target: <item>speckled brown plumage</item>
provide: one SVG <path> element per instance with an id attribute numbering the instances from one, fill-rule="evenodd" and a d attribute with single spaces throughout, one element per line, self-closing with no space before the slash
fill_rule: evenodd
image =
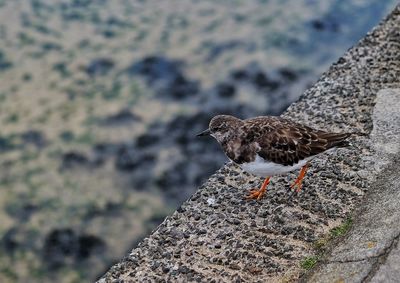
<path id="1" fill-rule="evenodd" d="M 293 165 L 306 158 L 314 156 L 334 147 L 346 146 L 345 139 L 351 135 L 348 133 L 331 133 L 311 128 L 280 117 L 260 117 L 246 120 L 243 126 L 248 134 L 243 143 L 250 143 L 255 142 L 259 144 L 260 148 L 257 153 L 263 158 L 283 165 Z"/>
<path id="2" fill-rule="evenodd" d="M 296 191 L 300 191 L 302 186 L 302 182 L 307 170 L 309 162 L 312 158 L 321 153 L 328 151 L 333 148 L 347 145 L 346 139 L 352 134 L 348 133 L 333 133 L 315 129 L 284 118 L 271 116 L 265 116 L 242 120 L 232 116 L 226 115 L 218 115 L 212 119 L 207 130 L 198 135 L 211 135 L 219 142 L 228 158 L 241 166 L 244 171 L 266 178 L 259 190 L 252 190 L 247 198 L 254 199 L 259 199 L 264 195 L 271 176 L 286 173 L 301 168 L 299 176 L 291 186 L 291 188 L 297 187 Z"/>
<path id="3" fill-rule="evenodd" d="M 232 116 L 224 115 L 220 115 L 215 117 L 211 120 L 209 129 L 211 135 L 215 137 L 222 147 L 227 156 L 236 163 L 241 164 L 245 162 L 250 162 L 255 160 L 257 154 L 264 159 L 279 164 L 287 166 L 293 165 L 304 159 L 321 153 L 331 148 L 343 146 L 347 144 L 345 140 L 351 135 L 348 133 L 332 133 L 314 129 L 284 118 L 271 116 L 264 116 L 243 120 L 238 119 Z"/>

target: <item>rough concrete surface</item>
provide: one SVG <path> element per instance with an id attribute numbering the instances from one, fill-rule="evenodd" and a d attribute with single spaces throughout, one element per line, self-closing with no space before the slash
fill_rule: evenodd
<path id="1" fill-rule="evenodd" d="M 399 172 L 400 160 L 400 88 L 390 90 L 382 90 L 378 94 L 373 115 L 373 121 L 374 127 L 371 133 L 371 141 L 375 154 L 367 159 L 373 163 L 373 167 L 379 174 L 378 178 L 371 186 L 361 206 L 355 211 L 353 227 L 344 240 L 335 247 L 327 258 L 322 261 L 319 268 L 305 281 L 310 282 L 335 282 L 339 281 L 352 282 L 362 282 L 366 281 L 377 282 L 400 282 L 400 265 L 398 260 L 400 256 L 398 244 L 400 233 L 400 176 Z"/>
<path id="2" fill-rule="evenodd" d="M 399 245 L 398 238 L 397 238 L 393 245 L 392 249 L 388 255 L 385 263 L 380 265 L 379 268 L 372 278 L 371 282 L 398 282 L 400 277 L 400 249 Z"/>
<path id="3" fill-rule="evenodd" d="M 334 64 L 313 87 L 306 91 L 300 100 L 289 108 L 284 116 L 317 128 L 335 131 L 355 131 L 369 133 L 375 127 L 371 137 L 354 135 L 351 148 L 338 149 L 334 154 L 326 154 L 314 159 L 304 183 L 304 190 L 290 197 L 288 186 L 296 177 L 295 173 L 284 176 L 273 177 L 267 195 L 260 201 L 245 201 L 244 196 L 251 188 L 259 186 L 262 180 L 244 173 L 235 164 L 228 164 L 215 173 L 198 191 L 125 258 L 109 270 L 98 282 L 285 282 L 297 280 L 304 273 L 299 264 L 307 256 L 314 255 L 313 242 L 327 234 L 329 230 L 338 225 L 357 207 L 368 207 L 361 202 L 367 193 L 377 193 L 376 199 L 384 201 L 395 197 L 382 195 L 381 191 L 387 188 L 394 194 L 396 181 L 391 174 L 389 164 L 395 161 L 377 159 L 377 142 L 384 142 L 383 151 L 392 151 L 395 146 L 386 140 L 377 138 L 378 130 L 373 115 L 377 94 L 380 90 L 400 88 L 400 33 L 398 28 L 400 23 L 400 5 L 383 22 Z M 337 253 L 336 261 L 346 261 L 343 266 L 335 267 L 337 271 L 348 270 L 367 277 L 372 274 L 367 270 L 376 269 L 376 281 L 380 275 L 376 260 L 369 257 L 387 252 L 393 245 L 389 244 L 397 232 L 393 230 L 386 233 L 374 232 L 373 237 L 360 238 L 354 237 L 353 245 L 360 250 L 362 259 L 344 249 Z M 383 202 L 387 214 L 379 217 L 380 223 L 371 223 L 372 227 L 390 227 L 395 218 L 389 203 Z M 394 96 L 395 91 L 383 91 L 378 102 Z M 387 257 L 387 269 L 396 256 L 394 252 Z M 355 259 L 354 266 L 348 269 L 347 260 Z M 382 120 L 383 125 L 390 126 L 390 121 Z M 364 230 L 364 236 L 370 234 L 370 230 Z M 309 275 L 319 281 L 318 276 Z"/>

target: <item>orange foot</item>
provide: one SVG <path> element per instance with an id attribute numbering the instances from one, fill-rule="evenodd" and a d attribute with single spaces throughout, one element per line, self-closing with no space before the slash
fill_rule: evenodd
<path id="1" fill-rule="evenodd" d="M 296 192 L 300 192 L 302 188 L 302 185 L 303 179 L 307 171 L 308 167 L 308 162 L 307 164 L 303 166 L 299 174 L 299 175 L 295 181 L 290 187 L 292 190 L 295 187 L 297 187 Z"/>
<path id="2" fill-rule="evenodd" d="M 260 200 L 266 192 L 266 188 L 270 181 L 270 177 L 267 177 L 264 181 L 260 189 L 259 190 L 255 189 L 250 191 L 250 193 L 247 197 L 246 195 L 246 199 L 255 199 Z"/>

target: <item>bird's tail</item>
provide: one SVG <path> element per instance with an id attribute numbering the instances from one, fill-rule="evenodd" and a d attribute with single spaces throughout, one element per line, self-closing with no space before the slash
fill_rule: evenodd
<path id="1" fill-rule="evenodd" d="M 338 133 L 324 133 L 319 137 L 326 139 L 328 142 L 328 146 L 329 148 L 334 147 L 342 147 L 351 146 L 351 144 L 347 139 L 348 137 L 353 136 L 368 136 L 369 134 L 367 133 L 358 131 L 358 132 Z"/>
<path id="2" fill-rule="evenodd" d="M 324 133 L 320 135 L 319 136 L 319 137 L 327 140 L 328 142 L 328 148 L 337 147 L 345 147 L 349 145 L 349 143 L 346 139 L 353 134 L 351 133 Z"/>

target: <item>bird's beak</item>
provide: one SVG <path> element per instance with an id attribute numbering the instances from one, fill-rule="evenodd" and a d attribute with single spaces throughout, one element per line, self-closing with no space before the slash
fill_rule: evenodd
<path id="1" fill-rule="evenodd" d="M 207 136 L 211 134 L 211 131 L 208 129 L 196 135 L 198 137 L 203 136 Z"/>

